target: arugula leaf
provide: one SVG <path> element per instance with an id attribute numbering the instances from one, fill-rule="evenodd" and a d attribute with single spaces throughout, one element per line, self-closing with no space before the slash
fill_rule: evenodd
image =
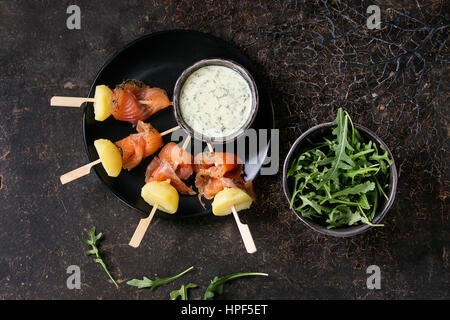
<path id="1" fill-rule="evenodd" d="M 383 188 L 379 182 L 377 178 L 377 177 L 374 178 L 376 183 L 377 188 L 381 195 L 382 194 L 387 201 L 389 199 L 385 192 L 384 192 Z"/>
<path id="2" fill-rule="evenodd" d="M 345 225 L 353 225 L 362 219 L 360 215 L 357 211 L 352 211 L 348 206 L 344 205 L 339 205 L 334 208 L 330 213 L 327 220 L 328 225 L 327 227 L 328 229 L 335 228 Z"/>
<path id="3" fill-rule="evenodd" d="M 353 149 L 347 140 L 348 136 L 348 118 L 346 115 L 344 118 L 342 109 L 340 108 L 338 112 L 337 116 L 333 123 L 337 126 L 332 131 L 332 135 L 336 135 L 337 145 L 333 149 L 335 156 L 330 169 L 322 179 L 322 181 L 317 188 L 321 188 L 324 184 L 330 180 L 333 180 L 338 185 L 338 179 L 339 169 L 351 169 L 354 163 L 350 156 L 346 152 L 346 150 L 353 151 Z"/>
<path id="4" fill-rule="evenodd" d="M 353 179 L 358 175 L 364 175 L 368 173 L 373 172 L 377 173 L 380 169 L 376 167 L 370 167 L 366 168 L 361 168 L 353 170 L 349 170 L 343 173 L 343 176 Z"/>
<path id="5" fill-rule="evenodd" d="M 346 195 L 352 195 L 365 193 L 369 191 L 371 191 L 375 189 L 375 183 L 373 182 L 367 181 L 364 183 L 349 187 L 340 191 L 336 192 L 331 195 L 333 199 L 334 198 Z"/>
<path id="6" fill-rule="evenodd" d="M 268 274 L 266 273 L 253 272 L 249 272 L 247 273 L 237 273 L 221 277 L 215 277 L 207 288 L 204 294 L 204 300 L 212 300 L 215 295 L 215 293 L 219 294 L 219 295 L 223 293 L 223 287 L 225 283 L 234 279 L 247 276 L 268 276 Z"/>
<path id="7" fill-rule="evenodd" d="M 170 300 L 177 300 L 180 296 L 181 298 L 181 300 L 188 300 L 187 290 L 191 288 L 196 288 L 197 286 L 197 285 L 193 283 L 190 283 L 186 285 L 182 285 L 180 289 L 178 290 L 174 290 L 170 292 Z"/>
<path id="8" fill-rule="evenodd" d="M 109 277 L 118 288 L 118 285 L 115 280 L 110 273 L 102 259 L 101 259 L 97 245 L 97 241 L 101 239 L 102 235 L 102 233 L 100 233 L 96 235 L 95 232 L 95 226 L 86 232 L 89 237 L 89 239 L 82 237 L 82 241 L 91 246 L 91 250 L 84 251 L 85 255 L 95 255 L 96 257 L 94 260 L 95 262 L 100 264 L 103 268 Z"/>
<path id="9" fill-rule="evenodd" d="M 369 220 L 365 213 L 364 212 L 361 207 L 358 207 L 359 210 L 361 215 L 361 221 L 364 223 L 374 227 L 381 226 L 385 226 L 382 224 L 374 224 L 370 221 Z"/>
<path id="10" fill-rule="evenodd" d="M 359 199 L 358 204 L 360 207 L 367 210 L 371 208 L 371 207 L 369 203 L 367 198 L 366 193 L 362 193 Z"/>
<path id="11" fill-rule="evenodd" d="M 179 278 L 194 268 L 193 266 L 192 266 L 187 269 L 179 274 L 176 275 L 171 277 L 163 278 L 156 277 L 154 281 L 144 276 L 142 280 L 137 279 L 133 279 L 128 281 L 127 284 L 131 286 L 134 286 L 140 289 L 143 288 L 150 288 L 150 291 L 152 291 L 159 286 L 162 285 L 169 283 Z"/>
<path id="12" fill-rule="evenodd" d="M 310 206 L 313 209 L 319 214 L 323 213 L 321 212 L 323 211 L 327 211 L 327 209 L 326 208 L 321 206 L 314 201 L 309 199 L 307 196 L 300 196 L 301 201 L 302 199 L 302 204 L 301 206 L 296 208 L 298 210 L 300 210 L 306 206 Z"/>
<path id="13" fill-rule="evenodd" d="M 376 211 L 378 207 L 378 196 L 377 189 L 376 189 L 370 193 L 370 196 L 373 203 L 373 207 L 369 217 L 368 216 L 369 221 L 372 221 L 375 215 Z"/>
<path id="14" fill-rule="evenodd" d="M 380 155 L 378 149 L 376 145 L 374 145 L 375 153 L 370 156 L 369 158 L 370 160 L 374 160 L 378 162 L 380 166 L 382 172 L 386 174 L 387 172 L 387 168 L 392 164 L 392 160 L 390 159 L 389 159 L 387 150 L 381 144 L 380 148 L 384 151 L 384 153 Z"/>

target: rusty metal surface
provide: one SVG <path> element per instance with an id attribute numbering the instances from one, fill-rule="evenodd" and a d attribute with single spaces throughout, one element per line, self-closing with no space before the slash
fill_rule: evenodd
<path id="1" fill-rule="evenodd" d="M 132 1 L 96 3 L 89 1 L 77 1 L 82 13 L 81 30 L 68 30 L 66 25 L 68 1 L 1 1 L 0 6 L 0 79 L 0 299 L 167 299 L 169 292 L 184 283 L 195 282 L 202 288 L 191 290 L 191 299 L 200 299 L 213 276 L 246 271 L 268 272 L 271 277 L 247 279 L 230 283 L 221 299 L 374 299 L 449 298 L 449 174 L 448 77 L 449 73 L 448 6 L 445 1 L 372 1 L 381 7 L 382 30 L 368 30 L 365 25 L 367 3 L 338 1 Z M 306 228 L 292 214 L 281 190 L 281 170 L 277 175 L 262 177 L 256 185 L 257 202 L 240 220 L 249 224 L 259 251 L 253 255 L 246 254 L 232 217 L 208 217 L 182 221 L 158 219 L 152 224 L 140 248 L 130 248 L 127 244 L 141 216 L 123 204 L 105 189 L 94 174 L 62 187 L 58 176 L 86 162 L 81 130 L 81 110 L 48 107 L 52 95 L 85 96 L 97 71 L 115 51 L 141 35 L 167 29 L 192 29 L 212 34 L 237 45 L 258 68 L 272 93 L 277 125 L 280 130 L 280 165 L 296 137 L 313 125 L 331 120 L 338 107 L 345 107 L 355 121 L 375 131 L 390 147 L 398 164 L 400 176 L 396 201 L 384 220 L 385 226 L 348 239 L 325 237 Z M 93 225 L 106 235 L 100 245 L 105 261 L 121 286 L 117 290 L 98 264 L 82 253 L 87 249 L 80 237 Z M 129 287 L 124 283 L 131 278 L 173 275 L 192 265 L 196 268 L 180 281 L 150 292 Z M 382 273 L 382 289 L 368 291 L 366 267 L 378 264 Z M 81 290 L 69 290 L 66 286 L 68 265 L 78 265 L 81 269 Z"/>

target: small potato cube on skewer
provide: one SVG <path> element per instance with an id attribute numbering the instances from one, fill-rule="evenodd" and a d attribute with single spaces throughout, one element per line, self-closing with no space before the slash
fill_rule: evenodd
<path id="1" fill-rule="evenodd" d="M 232 213 L 232 207 L 234 206 L 237 211 L 247 209 L 251 206 L 252 202 L 252 198 L 248 194 L 242 190 L 238 188 L 228 188 L 223 190 L 216 194 L 214 200 L 212 204 L 213 214 L 217 216 L 222 216 L 227 215 Z"/>
<path id="2" fill-rule="evenodd" d="M 146 184 L 141 190 L 141 196 L 146 202 L 153 206 L 153 208 L 147 218 L 141 219 L 129 243 L 130 246 L 136 248 L 140 245 L 142 239 L 157 209 L 159 209 L 167 213 L 172 214 L 177 211 L 179 202 L 179 195 L 175 188 L 170 183 L 170 179 L 165 181 L 153 181 Z"/>
<path id="3" fill-rule="evenodd" d="M 158 209 L 170 214 L 173 214 L 177 211 L 179 202 L 179 196 L 177 190 L 167 181 L 151 181 L 144 186 L 141 191 L 141 195 L 144 200 L 148 203 L 153 206 L 158 205 Z"/>
<path id="4" fill-rule="evenodd" d="M 102 164 L 105 170 L 109 176 L 113 177 L 117 177 L 120 173 L 122 169 L 122 156 L 120 151 L 116 145 L 109 140 L 105 139 L 99 139 L 94 141 L 94 145 L 96 149 Z"/>
<path id="5" fill-rule="evenodd" d="M 95 91 L 94 100 L 94 108 L 95 120 L 99 121 L 103 121 L 108 118 L 111 114 L 113 93 L 111 89 L 105 85 L 97 85 Z"/>

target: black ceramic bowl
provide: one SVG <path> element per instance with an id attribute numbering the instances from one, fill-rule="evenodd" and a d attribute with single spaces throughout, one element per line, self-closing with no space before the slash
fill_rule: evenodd
<path id="1" fill-rule="evenodd" d="M 295 142 L 291 148 L 285 160 L 283 170 L 283 184 L 284 192 L 289 203 L 292 197 L 293 179 L 287 179 L 287 173 L 293 160 L 301 154 L 305 146 L 308 142 L 307 139 L 314 140 L 327 135 L 331 134 L 332 122 L 318 125 L 311 128 L 302 134 Z M 393 203 L 395 198 L 398 176 L 394 159 L 387 145 L 374 133 L 361 125 L 355 124 L 355 126 L 363 137 L 376 143 L 383 146 L 387 151 L 390 159 L 393 161 L 390 167 L 390 171 L 388 199 L 380 206 L 372 221 L 375 224 L 380 223 Z M 338 237 L 348 237 L 356 235 L 368 230 L 371 226 L 364 224 L 360 224 L 352 226 L 332 229 L 327 229 L 326 225 L 315 221 L 310 220 L 304 217 L 298 212 L 293 209 L 292 210 L 302 222 L 312 229 L 323 234 Z"/>

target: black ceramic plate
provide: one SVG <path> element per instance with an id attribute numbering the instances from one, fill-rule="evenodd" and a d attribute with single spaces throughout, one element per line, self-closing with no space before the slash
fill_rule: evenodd
<path id="1" fill-rule="evenodd" d="M 252 74 L 256 81 L 260 99 L 258 113 L 251 128 L 260 129 L 272 129 L 274 125 L 274 118 L 273 109 L 269 94 L 264 87 L 260 77 L 248 58 L 232 45 L 222 40 L 206 34 L 191 31 L 172 30 L 157 33 L 142 37 L 127 45 L 113 56 L 100 70 L 90 88 L 89 97 L 93 97 L 96 85 L 105 84 L 112 88 L 126 79 L 140 79 L 150 86 L 165 88 L 171 100 L 176 80 L 186 68 L 200 60 L 208 58 L 220 58 L 232 60 L 242 65 Z M 130 171 L 123 170 L 118 178 L 109 178 L 101 165 L 95 166 L 95 172 L 106 186 L 120 199 L 128 205 L 147 215 L 152 208 L 139 196 L 141 189 L 145 182 L 145 169 L 154 156 L 150 156 L 142 161 L 139 166 Z M 93 104 L 88 104 L 84 107 L 83 122 L 84 139 L 90 162 L 99 158 L 92 143 L 97 139 L 104 138 L 114 141 L 122 139 L 135 131 L 130 123 L 118 121 L 111 117 L 102 122 L 94 121 Z M 206 209 L 202 206 L 196 196 L 180 196 L 179 210 L 175 215 L 159 214 L 165 216 L 188 217 L 211 214 L 211 206 L 209 201 L 205 201 Z M 247 180 L 254 180 L 258 175 L 269 148 L 269 142 L 267 146 L 259 150 L 254 154 L 246 154 L 244 167 Z M 162 132 L 177 125 L 172 106 L 154 115 L 148 120 L 158 131 Z M 164 137 L 164 143 L 170 142 L 170 134 Z M 187 185 L 193 185 L 195 179 L 191 178 Z"/>

